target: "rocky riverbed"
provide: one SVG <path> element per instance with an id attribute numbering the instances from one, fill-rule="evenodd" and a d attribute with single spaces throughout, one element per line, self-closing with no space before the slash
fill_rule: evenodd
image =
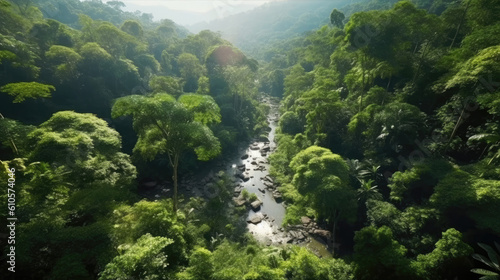
<path id="1" fill-rule="evenodd" d="M 326 257 L 332 256 L 325 246 L 330 238 L 330 232 L 320 228 L 316 222 L 308 217 L 302 217 L 300 225 L 282 227 L 283 219 L 285 215 L 285 206 L 282 201 L 282 197 L 277 185 L 269 174 L 269 164 L 268 157 L 277 148 L 274 139 L 277 124 L 279 119 L 278 106 L 268 99 L 263 99 L 270 107 L 270 112 L 268 116 L 269 132 L 267 136 L 256 139 L 247 146 L 240 148 L 238 153 L 214 166 L 211 171 L 202 176 L 195 176 L 181 179 L 179 186 L 179 191 L 187 196 L 192 196 L 210 198 L 217 196 L 217 191 L 214 184 L 224 173 L 229 174 L 234 185 L 233 200 L 235 206 L 247 206 L 248 212 L 246 219 L 248 231 L 258 240 L 267 245 L 275 245 L 291 243 L 308 247 L 319 256 Z M 146 182 L 142 184 L 149 198 L 155 199 L 170 195 L 170 186 L 164 182 Z M 257 200 L 250 200 L 250 196 L 245 196 L 244 192 L 255 195 Z"/>

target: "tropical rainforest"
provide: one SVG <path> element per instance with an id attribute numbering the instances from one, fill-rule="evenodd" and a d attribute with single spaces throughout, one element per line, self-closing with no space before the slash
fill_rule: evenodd
<path id="1" fill-rule="evenodd" d="M 0 0 L 0 206 L 2 255 L 0 267 L 2 279 L 51 279 L 300 280 L 392 279 L 500 279 L 500 2 L 496 0 L 381 0 L 306 2 L 284 1 L 209 24 L 196 34 L 168 19 L 154 20 L 152 14 L 124 12 L 122 1 L 36 0 Z M 240 187 L 249 179 L 245 173 L 232 174 L 223 167 L 231 169 L 267 164 L 274 196 L 286 210 L 277 234 L 295 236 L 278 242 L 261 242 L 247 227 L 249 213 L 257 212 L 262 195 Z M 251 162 L 254 154 L 240 154 L 254 140 L 249 149 L 264 149 L 262 162 L 241 165 L 230 160 L 235 157 Z M 305 244 L 314 240 L 328 252 L 323 255 Z M 193 184 L 201 187 L 203 194 L 195 195 Z M 225 38 L 227 31 L 239 36 Z"/>

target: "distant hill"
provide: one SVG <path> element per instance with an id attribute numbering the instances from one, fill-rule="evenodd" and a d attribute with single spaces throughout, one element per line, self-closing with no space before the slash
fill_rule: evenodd
<path id="1" fill-rule="evenodd" d="M 118 1 L 114 1 L 104 2 L 100 0 L 85 1 L 75 0 L 45 0 L 41 1 L 36 1 L 32 3 L 37 6 L 46 18 L 54 19 L 71 27 L 75 28 L 79 28 L 78 17 L 79 14 L 83 14 L 87 15 L 94 20 L 99 20 L 108 21 L 119 27 L 125 20 L 133 19 L 141 22 L 142 26 L 147 29 L 152 29 L 158 26 L 161 21 L 153 21 L 153 16 L 151 13 L 147 13 L 140 11 L 130 12 L 122 10 L 124 7 L 122 2 Z M 177 34 L 181 37 L 187 36 L 189 32 L 186 28 L 176 23 L 175 26 Z"/>
<path id="2" fill-rule="evenodd" d="M 214 31 L 220 31 L 224 38 L 230 41 L 249 55 L 259 58 L 258 50 L 281 40 L 291 38 L 329 23 L 329 15 L 334 8 L 341 8 L 347 5 L 363 1 L 343 0 L 336 0 L 304 1 L 288 0 L 286 1 L 272 2 L 246 12 L 209 22 L 200 23 L 187 27 L 191 32 L 196 33 L 202 30 L 207 29 Z"/>

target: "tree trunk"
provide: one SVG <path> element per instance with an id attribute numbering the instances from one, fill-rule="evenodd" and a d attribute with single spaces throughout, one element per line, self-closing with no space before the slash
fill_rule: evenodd
<path id="1" fill-rule="evenodd" d="M 390 83 L 391 85 L 392 76 L 392 74 L 389 78 L 388 85 L 387 83 L 386 91 L 389 91 Z M 383 103 L 382 104 L 383 106 Z"/>
<path id="2" fill-rule="evenodd" d="M 467 11 L 469 7 L 470 1 L 470 0 L 467 3 L 467 4 L 462 17 L 460 21 L 455 34 L 451 44 L 450 43 L 449 50 L 451 50 L 453 46 L 458 35 L 460 29 L 463 23 L 466 16 Z"/>
<path id="3" fill-rule="evenodd" d="M 15 144 L 15 143 L 11 137 L 9 137 L 9 141 L 11 145 L 11 147 L 13 151 L 16 156 L 19 154 L 17 147 Z M 3 115 L 0 112 L 0 119 L 4 120 L 5 119 Z"/>
<path id="4" fill-rule="evenodd" d="M 336 241 L 336 231 L 338 220 L 338 219 L 340 215 L 339 210 L 335 211 L 335 212 L 333 216 L 333 220 L 332 237 L 331 245 L 332 251 L 332 255 L 336 254 L 335 253 Z"/>

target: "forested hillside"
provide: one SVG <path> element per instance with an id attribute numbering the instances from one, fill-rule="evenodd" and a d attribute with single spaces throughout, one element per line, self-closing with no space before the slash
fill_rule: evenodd
<path id="1" fill-rule="evenodd" d="M 334 241 L 341 245 L 338 253 L 351 259 L 355 279 L 478 279 L 469 270 L 478 265 L 471 257 L 472 252 L 484 253 L 478 243 L 493 245 L 500 235 L 497 213 L 500 200 L 499 137 L 499 36 L 499 3 L 495 1 L 467 1 L 449 4 L 445 10 L 438 8 L 439 15 L 417 7 L 409 1 L 400 1 L 388 10 L 373 10 L 355 13 L 346 21 L 339 11 L 332 11 L 330 24 L 305 37 L 275 47 L 262 84 L 264 90 L 282 98 L 277 152 L 271 155 L 272 173 L 281 183 L 281 190 L 289 206 L 286 221 L 297 224 L 305 214 L 327 220 L 332 228 Z M 497 271 L 496 258 L 491 259 L 484 268 Z"/>
<path id="2" fill-rule="evenodd" d="M 280 26 L 297 19 L 289 34 L 281 34 L 260 26 L 259 19 L 240 18 L 245 24 L 263 32 L 262 38 L 240 28 L 239 32 L 248 37 L 247 50 L 259 45 L 259 62 L 213 31 L 203 30 L 193 35 L 170 20 L 153 21 L 148 14 L 123 12 L 120 1 L 26 0 L 0 0 L 0 186 L 0 218 L 8 224 L 0 233 L 2 244 L 1 279 L 176 279 L 180 280 L 289 279 L 444 279 L 498 279 L 500 245 L 500 77 L 500 4 L 497 0 L 429 1 L 364 1 L 327 9 L 315 2 L 299 2 L 273 19 Z M 267 232 L 269 237 L 285 236 L 276 242 L 269 238 L 259 242 L 254 230 L 279 218 L 262 214 L 269 200 L 287 207 L 282 225 Z M 255 194 L 243 185 L 262 180 L 266 190 L 254 186 Z M 271 176 L 256 178 L 250 175 L 268 168 Z M 311 17 L 325 24 L 317 29 Z"/>

